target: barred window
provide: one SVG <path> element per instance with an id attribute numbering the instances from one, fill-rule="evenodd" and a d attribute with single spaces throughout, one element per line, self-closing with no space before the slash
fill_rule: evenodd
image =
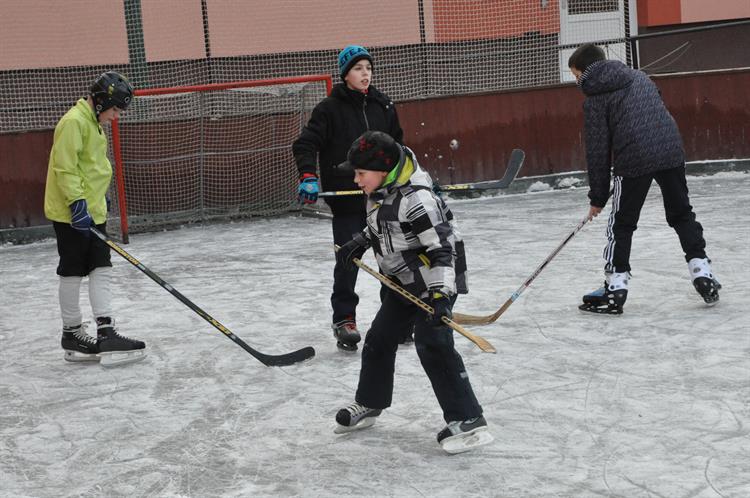
<path id="1" fill-rule="evenodd" d="M 620 0 L 568 0 L 568 15 L 576 15 L 603 12 L 615 12 L 619 10 L 620 4 Z"/>

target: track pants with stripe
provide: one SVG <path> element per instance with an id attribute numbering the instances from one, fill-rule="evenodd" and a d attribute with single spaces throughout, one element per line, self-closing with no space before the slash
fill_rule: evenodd
<path id="1" fill-rule="evenodd" d="M 609 216 L 607 230 L 607 244 L 603 252 L 605 263 L 605 271 L 613 271 L 618 273 L 630 271 L 630 253 L 633 233 L 637 228 L 640 213 L 653 180 L 657 182 L 661 190 L 667 223 L 677 234 L 684 253 L 686 262 L 693 258 L 706 258 L 705 243 L 702 226 L 697 220 L 690 204 L 684 166 L 660 171 L 651 174 L 633 178 L 615 176 L 613 183 L 612 208 Z"/>

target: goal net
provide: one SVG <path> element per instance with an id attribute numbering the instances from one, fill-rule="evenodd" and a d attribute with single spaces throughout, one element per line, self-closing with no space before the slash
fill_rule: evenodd
<path id="1" fill-rule="evenodd" d="M 182 224 L 240 217 L 279 214 L 296 208 L 297 169 L 290 148 L 305 124 L 313 107 L 330 91 L 332 77 L 325 75 L 137 90 L 136 97 L 117 123 L 112 126 L 110 141 L 116 174 L 113 184 L 110 232 L 120 232 L 125 242 L 129 233 L 152 230 Z"/>

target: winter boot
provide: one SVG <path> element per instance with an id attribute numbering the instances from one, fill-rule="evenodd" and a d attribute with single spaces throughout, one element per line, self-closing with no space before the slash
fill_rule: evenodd
<path id="1" fill-rule="evenodd" d="M 709 306 L 715 305 L 719 300 L 719 296 L 718 292 L 721 288 L 721 284 L 716 280 L 711 271 L 710 262 L 707 258 L 693 258 L 688 263 L 689 270 L 695 289 Z"/>
<path id="2" fill-rule="evenodd" d="M 607 274 L 603 287 L 583 296 L 583 304 L 578 307 L 583 311 L 605 314 L 622 314 L 623 310 L 623 306 L 627 298 L 629 278 L 630 276 L 628 272 L 619 273 L 613 272 Z"/>
<path id="3" fill-rule="evenodd" d="M 360 342 L 361 338 L 360 334 L 357 328 L 356 323 L 353 319 L 345 319 L 332 325 L 333 333 L 334 336 L 337 340 L 337 345 L 341 350 L 350 352 L 357 351 L 358 347 L 356 343 Z"/>
<path id="4" fill-rule="evenodd" d="M 368 408 L 359 403 L 355 402 L 345 408 L 339 410 L 336 416 L 337 427 L 334 430 L 335 433 L 339 434 L 367 428 L 373 425 L 377 417 L 382 413 L 382 409 L 374 409 Z"/>
<path id="5" fill-rule="evenodd" d="M 128 338 L 120 335 L 115 327 L 114 319 L 107 317 L 97 317 L 97 339 L 102 366 L 112 366 L 136 362 L 144 359 L 146 355 L 144 342 Z"/>
<path id="6" fill-rule="evenodd" d="M 437 441 L 446 452 L 452 454 L 464 452 L 480 446 L 488 444 L 494 440 L 493 436 L 489 433 L 486 421 L 483 416 L 478 417 L 462 421 L 450 421 L 445 428 L 438 433 L 437 437 Z"/>
<path id="7" fill-rule="evenodd" d="M 99 361 L 99 347 L 96 339 L 85 332 L 85 325 L 78 325 L 76 326 L 64 326 L 62 334 L 61 345 L 65 352 L 64 359 L 71 362 Z"/>

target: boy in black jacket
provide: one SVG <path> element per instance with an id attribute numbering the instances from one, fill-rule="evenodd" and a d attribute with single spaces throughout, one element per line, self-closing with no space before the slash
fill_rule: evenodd
<path id="1" fill-rule="evenodd" d="M 371 85 L 373 60 L 368 51 L 360 46 L 353 45 L 345 48 L 338 54 L 338 65 L 342 82 L 334 86 L 330 95 L 314 108 L 310 119 L 293 146 L 293 152 L 300 175 L 299 198 L 301 203 L 316 203 L 319 191 L 318 182 L 318 169 L 323 190 L 329 191 L 357 189 L 351 170 L 343 170 L 336 167 L 345 161 L 348 149 L 353 141 L 365 131 L 372 130 L 385 132 L 398 142 L 402 142 L 403 134 L 394 104 L 389 98 Z M 356 326 L 356 309 L 359 299 L 355 291 L 357 268 L 347 268 L 336 262 L 334 269 L 334 282 L 331 300 L 333 311 L 332 327 L 339 348 L 346 351 L 355 351 L 361 338 Z M 325 198 L 333 214 L 332 222 L 334 243 L 341 246 L 351 239 L 352 234 L 359 232 L 365 227 L 365 197 L 360 195 Z"/>
<path id="2" fill-rule="evenodd" d="M 685 175 L 685 156 L 682 140 L 675 121 L 663 103 L 659 90 L 645 73 L 629 68 L 619 61 L 606 59 L 602 49 L 592 44 L 584 44 L 570 56 L 568 64 L 586 98 L 584 106 L 586 156 L 589 181 L 590 219 L 602 212 L 610 194 L 610 178 L 613 174 L 612 206 L 607 229 L 607 243 L 603 252 L 606 279 L 602 288 L 584 296 L 581 310 L 599 313 L 621 314 L 627 297 L 630 266 L 631 239 L 652 180 L 656 180 L 662 192 L 667 222 L 678 235 L 694 286 L 708 305 L 718 303 L 720 284 L 714 277 L 706 254 L 702 226 L 697 221 L 689 201 Z"/>

